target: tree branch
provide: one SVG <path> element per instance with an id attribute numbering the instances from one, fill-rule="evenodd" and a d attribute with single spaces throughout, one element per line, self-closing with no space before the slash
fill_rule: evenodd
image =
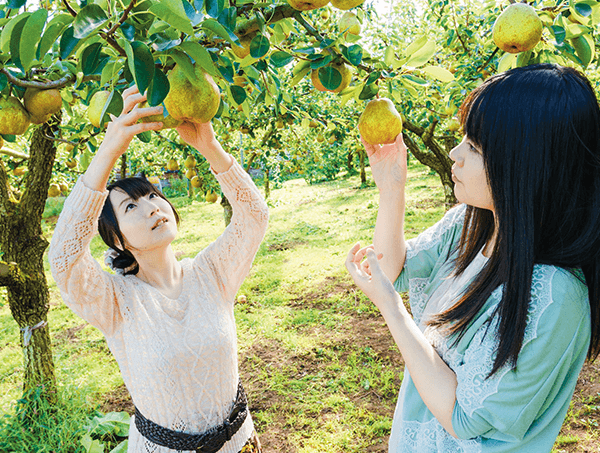
<path id="1" fill-rule="evenodd" d="M 131 0 L 129 5 L 128 6 L 124 11 L 119 21 L 118 21 L 105 33 L 109 36 L 112 36 L 117 29 L 124 23 L 132 9 L 135 6 L 136 0 Z"/>
<path id="2" fill-rule="evenodd" d="M 63 3 L 66 8 L 70 14 L 74 17 L 78 16 L 77 15 L 76 11 L 71 7 L 67 0 L 63 0 Z"/>
<path id="3" fill-rule="evenodd" d="M 21 282 L 24 280 L 23 276 L 17 263 L 12 262 L 8 263 L 0 261 L 0 287 L 7 286 L 12 286 Z"/>
<path id="4" fill-rule="evenodd" d="M 4 148 L 5 149 L 0 149 L 0 154 L 4 154 L 9 156 L 12 157 L 20 159 L 28 159 L 31 157 L 30 156 L 24 153 L 10 149 Z"/>
<path id="5" fill-rule="evenodd" d="M 6 68 L 1 68 L 0 72 L 5 74 L 9 82 L 14 85 L 25 88 L 53 89 L 58 89 L 62 88 L 71 83 L 75 81 L 76 76 L 71 74 L 54 81 L 48 82 L 41 82 L 19 79 L 13 76 Z"/>
<path id="6" fill-rule="evenodd" d="M 300 13 L 298 11 L 287 4 L 277 6 L 270 12 L 264 14 L 267 19 L 267 25 L 282 20 L 286 18 L 293 17 L 295 13 Z M 239 37 L 246 35 L 259 30 L 259 24 L 256 18 L 254 18 L 243 22 L 240 26 L 236 27 L 235 34 Z"/>

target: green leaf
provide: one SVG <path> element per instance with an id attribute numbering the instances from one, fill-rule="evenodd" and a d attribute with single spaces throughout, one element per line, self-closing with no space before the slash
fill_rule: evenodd
<path id="1" fill-rule="evenodd" d="M 28 20 L 22 20 L 15 25 L 12 30 L 10 42 L 10 56 L 13 63 L 17 66 L 22 67 L 20 59 L 20 44 L 23 30 Z"/>
<path id="2" fill-rule="evenodd" d="M 151 82 L 155 72 L 153 55 L 149 48 L 143 43 L 138 41 L 134 41 L 131 46 L 133 51 L 134 62 L 132 74 L 134 75 L 134 79 L 140 93 L 144 93 Z M 129 62 L 130 71 L 132 67 L 131 62 Z"/>
<path id="3" fill-rule="evenodd" d="M 9 54 L 10 52 L 10 44 L 11 40 L 12 32 L 15 26 L 21 22 L 28 19 L 31 15 L 31 13 L 27 12 L 19 15 L 10 19 L 8 23 L 3 27 L 2 32 L 0 36 L 0 49 L 2 53 Z"/>
<path id="4" fill-rule="evenodd" d="M 105 122 L 110 120 L 109 114 L 111 114 L 118 117 L 122 112 L 123 108 L 123 100 L 121 95 L 117 90 L 113 90 L 109 96 L 101 114 L 101 125 Z"/>
<path id="5" fill-rule="evenodd" d="M 215 77 L 218 77 L 218 72 L 208 50 L 205 47 L 198 43 L 189 41 L 187 41 L 178 46 L 186 53 L 209 74 Z"/>
<path id="6" fill-rule="evenodd" d="M 0 91 L 3 91 L 6 87 L 8 84 L 8 80 L 7 76 L 3 73 L 0 73 Z"/>
<path id="7" fill-rule="evenodd" d="M 357 44 L 354 44 L 349 47 L 343 46 L 342 49 L 342 53 L 347 60 L 353 65 L 358 66 L 362 61 L 363 54 L 363 50 L 361 46 Z"/>
<path id="8" fill-rule="evenodd" d="M 283 67 L 295 60 L 294 57 L 288 53 L 284 51 L 277 51 L 270 55 L 270 61 L 272 65 L 277 68 Z"/>
<path id="9" fill-rule="evenodd" d="M 104 10 L 99 5 L 93 4 L 89 4 L 81 9 L 78 13 L 73 23 L 74 35 L 73 33 L 74 38 L 82 39 L 87 37 L 103 26 L 109 20 Z"/>
<path id="10" fill-rule="evenodd" d="M 566 36 L 566 32 L 564 28 L 560 26 L 556 25 L 549 26 L 557 44 L 562 44 L 564 41 Z"/>
<path id="11" fill-rule="evenodd" d="M 124 67 L 124 63 L 121 59 L 117 61 L 111 61 L 107 63 L 104 67 L 102 71 L 100 85 L 103 86 L 108 83 L 111 83 L 115 77 L 119 74 L 120 70 Z"/>
<path id="12" fill-rule="evenodd" d="M 185 12 L 182 2 L 177 0 L 160 0 L 160 2 L 154 4 L 150 7 L 150 11 L 156 15 L 160 19 L 166 22 L 178 30 L 191 36 L 194 36 L 194 30 L 190 21 Z"/>
<path id="13" fill-rule="evenodd" d="M 250 44 L 250 55 L 254 58 L 258 59 L 262 57 L 267 54 L 270 48 L 270 44 L 268 38 L 261 34 L 257 34 L 252 40 Z"/>
<path id="14" fill-rule="evenodd" d="M 11 9 L 15 9 L 17 10 L 19 9 L 26 4 L 26 0 L 9 0 L 8 5 L 7 3 L 7 8 Z"/>
<path id="15" fill-rule="evenodd" d="M 48 15 L 48 11 L 42 8 L 35 11 L 27 20 L 22 30 L 20 45 L 20 61 L 25 71 L 29 70 L 35 57 L 38 42 L 40 41 L 42 34 Z"/>
<path id="16" fill-rule="evenodd" d="M 427 42 L 416 51 L 409 55 L 408 61 L 406 62 L 406 66 L 412 67 L 416 68 L 421 66 L 428 62 L 434 54 L 436 46 L 434 41 L 427 40 Z"/>
<path id="17" fill-rule="evenodd" d="M 81 55 L 80 61 L 81 63 L 81 69 L 84 75 L 89 75 L 93 74 L 97 71 L 100 61 L 100 57 L 103 47 L 102 43 L 97 42 L 92 44 L 84 49 Z"/>
<path id="18" fill-rule="evenodd" d="M 236 43 L 239 47 L 240 41 L 234 33 L 227 29 L 215 19 L 206 19 L 202 24 L 202 28 L 209 31 L 231 43 Z"/>
<path id="19" fill-rule="evenodd" d="M 381 71 L 374 71 L 370 73 L 365 83 L 367 85 L 374 83 L 381 75 Z"/>
<path id="20" fill-rule="evenodd" d="M 516 66 L 519 67 L 523 67 L 528 65 L 532 55 L 532 51 L 524 51 L 526 52 L 521 52 L 517 55 Z"/>
<path id="21" fill-rule="evenodd" d="M 310 64 L 311 69 L 318 69 L 327 65 L 333 60 L 333 56 L 329 55 L 325 56 L 319 55 L 316 59 L 312 60 Z"/>
<path id="22" fill-rule="evenodd" d="M 128 440 L 126 440 L 122 442 L 109 452 L 112 453 L 127 453 L 128 445 Z"/>
<path id="23" fill-rule="evenodd" d="M 168 54 L 181 68 L 189 79 L 193 80 L 196 78 L 195 71 L 194 67 L 191 61 L 189 56 L 185 53 L 179 50 L 175 49 L 171 49 Z"/>
<path id="24" fill-rule="evenodd" d="M 378 85 L 374 84 L 370 84 L 364 86 L 359 95 L 359 99 L 362 100 L 367 100 L 373 98 L 379 92 L 379 88 Z"/>
<path id="25" fill-rule="evenodd" d="M 235 30 L 236 23 L 237 19 L 237 7 L 231 7 L 223 10 L 219 15 L 217 19 L 219 23 L 220 23 L 226 28 L 230 30 Z"/>
<path id="26" fill-rule="evenodd" d="M 38 48 L 40 55 L 45 55 L 51 48 L 68 25 L 72 23 L 73 17 L 67 14 L 60 14 L 52 19 L 47 26 Z"/>
<path id="27" fill-rule="evenodd" d="M 342 75 L 338 70 L 331 66 L 327 66 L 319 69 L 318 76 L 319 80 L 324 87 L 329 90 L 335 90 L 341 85 L 342 81 Z"/>
<path id="28" fill-rule="evenodd" d="M 152 136 L 151 132 L 153 131 L 145 131 L 137 134 L 136 135 L 140 141 L 141 141 L 144 143 L 150 143 L 152 140 Z M 101 451 L 104 452 L 104 450 Z"/>
<path id="29" fill-rule="evenodd" d="M 405 74 L 401 76 L 400 76 L 402 80 L 408 81 L 412 84 L 417 85 L 415 86 L 425 87 L 429 85 L 429 82 L 417 77 L 410 74 Z"/>
<path id="30" fill-rule="evenodd" d="M 510 69 L 514 66 L 515 63 L 517 58 L 517 54 L 514 54 L 506 52 L 499 61 L 498 66 L 498 73 L 504 72 Z"/>
<path id="31" fill-rule="evenodd" d="M 427 44 L 428 40 L 427 36 L 422 36 L 416 40 L 407 47 L 404 53 L 406 56 L 410 56 L 419 50 L 426 44 Z"/>
<path id="32" fill-rule="evenodd" d="M 158 106 L 163 102 L 167 95 L 170 89 L 170 84 L 165 74 L 156 66 L 154 69 L 154 75 L 149 85 L 148 90 L 147 99 L 150 106 Z"/>
<path id="33" fill-rule="evenodd" d="M 203 15 L 195 10 L 193 6 L 186 0 L 182 0 L 182 4 L 187 17 L 190 21 L 193 27 L 194 26 L 198 25 L 202 20 L 203 19 Z"/>
<path id="34" fill-rule="evenodd" d="M 427 66 L 422 68 L 422 70 L 431 76 L 442 82 L 446 83 L 455 80 L 453 74 L 445 68 L 437 66 Z"/>
<path id="35" fill-rule="evenodd" d="M 235 85 L 231 85 L 230 88 L 231 94 L 234 101 L 239 105 L 243 103 L 246 99 L 247 98 L 247 94 L 243 87 Z"/>
<path id="36" fill-rule="evenodd" d="M 595 54 L 595 49 L 594 42 L 593 38 L 589 35 L 584 35 L 571 39 L 570 41 L 571 44 L 575 50 L 576 54 L 581 61 L 584 68 L 587 67 L 594 58 Z"/>
<path id="37" fill-rule="evenodd" d="M 574 8 L 578 14 L 584 17 L 589 17 L 592 13 L 592 8 L 591 6 L 587 4 L 582 2 L 579 2 L 574 5 Z"/>
<path id="38" fill-rule="evenodd" d="M 210 17 L 216 18 L 220 15 L 224 8 L 224 0 L 205 0 L 205 4 L 206 12 Z"/>

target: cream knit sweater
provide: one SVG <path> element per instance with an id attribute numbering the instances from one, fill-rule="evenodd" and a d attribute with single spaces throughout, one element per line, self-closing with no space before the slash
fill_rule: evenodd
<path id="1" fill-rule="evenodd" d="M 233 306 L 235 295 L 249 271 L 254 257 L 266 231 L 268 216 L 266 203 L 251 179 L 235 161 L 230 169 L 216 176 L 233 209 L 232 221 L 220 237 L 194 257 L 182 259 L 183 291 L 177 300 L 170 299 L 134 275 L 120 276 L 103 271 L 89 252 L 90 241 L 97 232 L 97 221 L 108 193 L 89 190 L 80 179 L 66 201 L 53 235 L 49 252 L 49 259 L 53 276 L 65 302 L 75 313 L 102 331 L 119 366 L 125 383 L 135 404 L 146 417 L 164 427 L 189 433 L 201 433 L 214 426 L 221 424 L 229 414 L 236 396 L 238 379 L 237 341 Z M 165 453 L 174 451 L 151 443 L 141 436 L 132 421 L 130 429 L 128 453 Z M 238 453 L 253 432 L 253 423 L 249 415 L 242 427 L 219 453 Z"/>

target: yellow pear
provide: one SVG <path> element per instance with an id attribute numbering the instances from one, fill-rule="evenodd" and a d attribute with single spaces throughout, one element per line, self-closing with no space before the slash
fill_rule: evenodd
<path id="1" fill-rule="evenodd" d="M 329 0 L 288 0 L 288 4 L 297 10 L 302 11 L 306 11 L 315 9 L 323 7 L 329 3 Z"/>
<path id="2" fill-rule="evenodd" d="M 58 112 L 62 109 L 62 98 L 59 89 L 51 89 L 43 90 L 36 88 L 27 88 L 23 98 L 25 110 L 29 111 L 31 123 L 36 124 L 42 124 L 49 120 L 52 115 Z"/>
<path id="3" fill-rule="evenodd" d="M 57 184 L 52 184 L 49 186 L 48 193 L 48 197 L 57 197 L 61 192 L 60 186 Z"/>
<path id="4" fill-rule="evenodd" d="M 179 165 L 176 159 L 170 159 L 167 164 L 167 170 L 171 171 L 175 171 L 179 170 Z"/>
<path id="5" fill-rule="evenodd" d="M 533 49 L 541 39 L 543 26 L 541 21 L 534 8 L 527 4 L 523 3 L 514 3 L 507 7 L 496 20 L 493 27 L 493 40 L 498 47 L 508 53 L 517 53 Z"/>
<path id="6" fill-rule="evenodd" d="M 162 113 L 155 115 L 151 115 L 140 119 L 140 122 L 148 123 L 149 122 L 162 122 L 163 126 L 159 130 L 170 129 L 178 127 L 183 121 L 173 118 L 169 111 L 169 113 L 165 118 Z M 143 101 L 145 102 L 140 103 L 139 108 L 146 108 L 150 107 L 147 101 Z"/>
<path id="7" fill-rule="evenodd" d="M 319 133 L 316 138 L 317 142 L 321 143 L 324 142 L 325 139 L 323 134 L 321 133 Z"/>
<path id="8" fill-rule="evenodd" d="M 217 201 L 218 197 L 218 195 L 217 194 L 213 192 L 210 192 L 206 194 L 205 199 L 207 202 L 214 203 Z"/>
<path id="9" fill-rule="evenodd" d="M 60 183 L 62 184 L 59 184 L 60 189 L 61 193 L 67 194 L 66 193 L 68 192 L 68 186 L 64 183 Z"/>
<path id="10" fill-rule="evenodd" d="M 30 123 L 30 118 L 28 113 L 21 103 L 18 98 L 11 96 L 7 98 L 0 97 L 0 134 L 5 135 L 22 135 L 27 129 Z"/>
<path id="11" fill-rule="evenodd" d="M 185 174 L 186 178 L 192 180 L 197 174 L 195 170 L 190 168 L 190 169 L 187 170 Z"/>
<path id="12" fill-rule="evenodd" d="M 278 129 L 283 129 L 285 124 L 282 118 L 278 118 L 275 124 Z"/>
<path id="13" fill-rule="evenodd" d="M 184 162 L 184 166 L 189 169 L 192 169 L 196 167 L 197 163 L 196 159 L 191 155 L 190 156 L 189 154 Z"/>
<path id="14" fill-rule="evenodd" d="M 341 83 L 337 88 L 333 90 L 329 90 L 324 87 L 320 81 L 318 75 L 318 69 L 312 70 L 311 73 L 311 80 L 315 88 L 320 91 L 330 91 L 336 93 L 340 92 L 347 87 L 348 87 L 351 81 L 352 75 L 351 71 L 348 69 L 344 63 L 333 63 L 331 66 L 340 72 L 342 79 Z"/>
<path id="15" fill-rule="evenodd" d="M 320 17 L 323 21 L 327 21 L 329 19 L 331 12 L 329 8 L 324 8 L 321 10 Z"/>
<path id="16" fill-rule="evenodd" d="M 397 111 L 392 101 L 386 98 L 379 98 L 369 102 L 360 117 L 358 123 L 358 128 L 363 139 L 370 144 L 384 144 L 393 143 L 398 135 L 402 132 L 402 119 L 400 115 Z"/>
<path id="17" fill-rule="evenodd" d="M 347 11 L 341 17 L 338 24 L 339 32 L 343 34 L 344 39 L 347 40 L 350 34 L 356 36 L 360 35 L 361 28 L 361 24 L 356 14 L 349 11 Z"/>
<path id="18" fill-rule="evenodd" d="M 332 145 L 333 144 L 336 142 L 336 137 L 333 135 L 331 135 L 328 140 L 328 143 Z"/>
<path id="19" fill-rule="evenodd" d="M 190 183 L 194 188 L 200 188 L 202 184 L 202 183 L 199 177 L 196 175 L 191 178 Z"/>
<path id="20" fill-rule="evenodd" d="M 92 97 L 89 104 L 87 112 L 87 117 L 91 124 L 98 128 L 104 127 L 104 124 L 101 124 L 102 117 L 102 112 L 107 101 L 110 95 L 110 91 L 97 91 Z"/>
<path id="21" fill-rule="evenodd" d="M 331 0 L 331 4 L 336 8 L 342 10 L 348 10 L 357 6 L 361 5 L 364 1 L 365 0 Z"/>
<path id="22" fill-rule="evenodd" d="M 177 64 L 168 75 L 168 79 L 170 83 L 170 90 L 164 101 L 164 104 L 170 115 L 177 120 L 188 121 L 196 123 L 205 123 L 211 120 L 215 115 L 219 107 L 220 101 L 220 92 L 218 87 L 210 75 L 204 71 L 200 65 L 195 65 L 195 78 L 191 81 L 183 70 Z"/>
<path id="23" fill-rule="evenodd" d="M 13 171 L 14 176 L 21 176 L 25 174 L 26 172 L 26 168 L 24 167 L 16 167 Z"/>
<path id="24" fill-rule="evenodd" d="M 245 35 L 240 37 L 239 38 L 241 46 L 235 45 L 237 44 L 232 44 L 231 48 L 234 53 L 238 58 L 243 59 L 250 54 L 250 45 L 253 37 Z"/>
<path id="25" fill-rule="evenodd" d="M 313 119 L 311 119 L 309 123 L 309 127 L 312 128 L 316 128 L 320 126 L 320 123 L 317 121 Z"/>
<path id="26" fill-rule="evenodd" d="M 453 117 L 453 118 L 449 120 L 447 127 L 449 131 L 454 132 L 458 131 L 460 128 L 460 122 L 457 117 Z"/>
<path id="27" fill-rule="evenodd" d="M 73 158 L 69 158 L 65 163 L 66 166 L 70 169 L 74 169 L 77 165 L 77 160 Z"/>

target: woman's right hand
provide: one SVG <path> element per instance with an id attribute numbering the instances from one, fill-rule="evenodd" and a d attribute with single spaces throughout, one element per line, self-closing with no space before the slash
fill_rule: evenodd
<path id="1" fill-rule="evenodd" d="M 139 119 L 151 115 L 162 114 L 163 110 L 163 106 L 140 108 L 138 104 L 146 100 L 146 95 L 141 95 L 135 85 L 123 91 L 123 109 L 121 115 L 117 117 L 110 115 L 111 119 L 106 130 L 105 138 L 97 152 L 108 155 L 116 160 L 125 153 L 131 141 L 136 134 L 150 130 L 158 130 L 162 126 L 162 122 L 138 123 Z"/>
<path id="2" fill-rule="evenodd" d="M 139 108 L 139 103 L 145 101 L 147 96 L 139 94 L 137 87 L 133 86 L 123 91 L 123 109 L 119 118 L 112 115 L 106 131 L 104 140 L 95 154 L 83 177 L 84 184 L 90 189 L 98 191 L 105 190 L 110 174 L 119 157 L 125 153 L 131 141 L 136 134 L 150 130 L 157 130 L 162 126 L 162 122 L 138 123 L 139 119 L 150 115 L 161 114 L 163 110 L 162 106 L 143 108 Z"/>
<path id="3" fill-rule="evenodd" d="M 365 142 L 361 135 L 361 140 L 367 153 L 373 177 L 380 193 L 391 191 L 393 192 L 403 190 L 407 179 L 407 149 L 401 133 L 399 133 L 394 143 L 383 145 L 371 145 Z"/>

